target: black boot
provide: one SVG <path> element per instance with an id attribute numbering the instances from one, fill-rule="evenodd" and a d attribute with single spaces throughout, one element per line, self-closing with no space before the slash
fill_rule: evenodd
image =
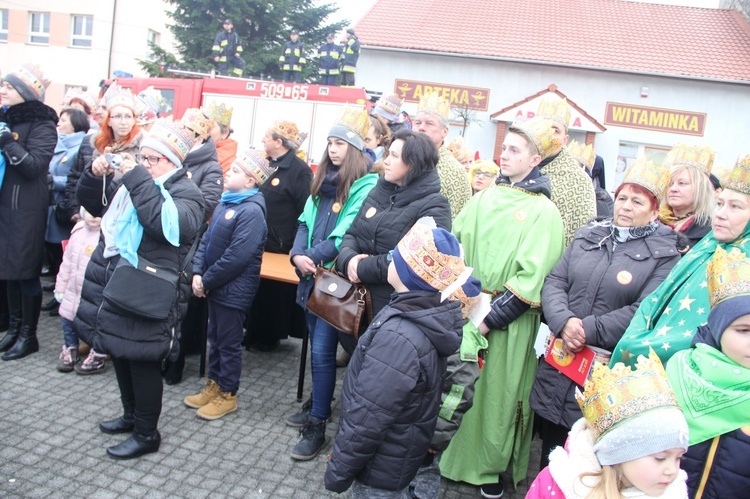
<path id="1" fill-rule="evenodd" d="M 145 434 L 136 431 L 127 439 L 120 444 L 107 448 L 107 453 L 111 458 L 116 459 L 124 460 L 136 458 L 149 453 L 157 452 L 160 446 L 161 437 L 157 430 Z"/>
<path id="2" fill-rule="evenodd" d="M 9 330 L 0 342 L 0 352 L 4 352 L 12 348 L 17 340 L 20 334 L 22 319 L 22 302 L 20 289 L 15 288 L 11 289 L 7 289 L 7 300 L 9 312 Z M 0 282 L 5 283 L 5 280 Z"/>
<path id="3" fill-rule="evenodd" d="M 2 357 L 3 361 L 19 359 L 27 356 L 33 353 L 38 352 L 39 348 L 37 337 L 37 326 L 40 313 L 42 298 L 41 294 L 31 296 L 21 293 L 22 314 L 21 329 L 18 339 L 10 350 L 7 351 Z"/>
<path id="4" fill-rule="evenodd" d="M 6 281 L 0 281 L 0 332 L 8 331 L 10 324 L 10 319 L 8 303 L 7 294 L 7 286 Z"/>
<path id="5" fill-rule="evenodd" d="M 130 413 L 126 412 L 121 416 L 115 419 L 101 422 L 99 424 L 99 428 L 103 433 L 112 434 L 128 433 L 134 431 L 134 422 L 132 410 Z"/>
<path id="6" fill-rule="evenodd" d="M 324 446 L 326 441 L 325 434 L 326 421 L 317 419 L 310 416 L 307 424 L 300 429 L 301 437 L 291 453 L 291 457 L 296 460 L 305 461 L 313 459 L 320 451 Z"/>

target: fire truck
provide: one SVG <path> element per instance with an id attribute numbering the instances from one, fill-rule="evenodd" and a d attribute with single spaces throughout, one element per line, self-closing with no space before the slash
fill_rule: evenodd
<path id="1" fill-rule="evenodd" d="M 117 78 L 117 83 L 136 94 L 150 86 L 160 90 L 172 110 L 166 114 L 180 119 L 186 109 L 222 103 L 233 109 L 231 126 L 234 130 L 232 137 L 242 146 L 248 144 L 262 150 L 261 139 L 273 122 L 280 119 L 296 123 L 300 132 L 308 134 L 301 147 L 306 153 L 309 162 L 317 163 L 321 158 L 327 143 L 327 134 L 345 105 L 366 106 L 371 105 L 363 88 L 330 86 L 301 83 L 287 83 L 249 79 L 203 77 L 199 78 Z"/>

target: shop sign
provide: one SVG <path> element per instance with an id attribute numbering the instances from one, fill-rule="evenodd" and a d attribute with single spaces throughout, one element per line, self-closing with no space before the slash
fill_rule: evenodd
<path id="1" fill-rule="evenodd" d="M 604 121 L 605 125 L 611 125 L 632 128 L 697 136 L 704 136 L 707 114 L 687 111 L 657 108 L 610 102 L 607 101 Z"/>
<path id="2" fill-rule="evenodd" d="M 487 111 L 490 93 L 490 89 L 486 88 L 472 87 L 451 85 L 431 82 L 396 79 L 394 86 L 395 92 L 403 99 L 407 102 L 413 102 L 418 103 L 422 96 L 436 91 L 442 97 L 450 102 L 452 108 L 467 108 L 479 111 Z"/>

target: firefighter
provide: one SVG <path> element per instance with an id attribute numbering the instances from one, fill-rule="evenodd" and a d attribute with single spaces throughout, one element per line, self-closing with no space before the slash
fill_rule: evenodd
<path id="1" fill-rule="evenodd" d="M 212 50 L 214 55 L 214 61 L 219 63 L 218 73 L 222 75 L 228 75 L 229 65 L 233 66 L 232 73 L 233 76 L 241 77 L 245 66 L 245 62 L 240 56 L 243 50 L 239 37 L 233 30 L 233 21 L 227 18 L 223 23 L 223 27 L 224 31 L 220 32 L 215 39 Z"/>
<path id="2" fill-rule="evenodd" d="M 285 43 L 282 54 L 279 58 L 279 67 L 282 71 L 282 82 L 301 82 L 301 77 L 302 67 L 306 62 L 303 51 L 303 44 L 298 40 L 299 35 L 297 29 L 292 29 L 290 36 L 290 40 Z"/>
<path id="3" fill-rule="evenodd" d="M 335 33 L 329 33 L 326 38 L 326 43 L 321 46 L 318 50 L 319 64 L 319 73 L 321 77 L 321 85 L 337 85 L 337 77 L 339 74 L 339 66 L 342 50 L 341 46 L 337 45 L 334 41 Z"/>
<path id="4" fill-rule="evenodd" d="M 356 66 L 360 51 L 360 43 L 355 33 L 354 29 L 350 28 L 346 30 L 346 43 L 344 47 L 341 74 L 342 72 L 342 86 L 355 86 L 355 78 Z"/>

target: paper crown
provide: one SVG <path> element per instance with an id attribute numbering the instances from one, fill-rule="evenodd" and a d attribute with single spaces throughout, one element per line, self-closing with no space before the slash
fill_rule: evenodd
<path id="1" fill-rule="evenodd" d="M 404 100 L 396 94 L 391 94 L 386 96 L 381 96 L 373 109 L 373 113 L 381 116 L 389 121 L 394 121 L 399 113 Z"/>
<path id="2" fill-rule="evenodd" d="M 696 168 L 706 175 L 710 174 L 714 163 L 715 155 L 710 147 L 690 146 L 677 142 L 667 154 L 662 162 L 663 167 L 671 168 L 681 166 L 691 166 Z"/>
<path id="3" fill-rule="evenodd" d="M 176 164 L 175 159 L 181 164 L 185 157 L 192 148 L 195 141 L 193 134 L 189 132 L 178 122 L 174 122 L 170 119 L 157 120 L 147 136 L 141 143 L 141 147 L 149 147 L 157 150 L 161 152 Z"/>
<path id="4" fill-rule="evenodd" d="M 269 163 L 265 157 L 264 153 L 251 147 L 247 147 L 235 159 L 232 164 L 242 170 L 248 175 L 254 178 L 258 183 L 258 185 L 263 185 L 275 171 L 275 168 L 270 167 Z"/>
<path id="5" fill-rule="evenodd" d="M 288 140 L 292 141 L 298 148 L 307 136 L 301 136 L 301 135 L 296 124 L 292 122 L 279 120 L 274 123 L 271 128 L 273 132 Z"/>
<path id="6" fill-rule="evenodd" d="M 92 112 L 96 106 L 96 102 L 92 95 L 85 91 L 80 87 L 72 87 L 67 90 L 65 95 L 63 99 L 63 106 L 70 107 L 72 100 L 79 100 L 87 105 Z"/>
<path id="7" fill-rule="evenodd" d="M 628 183 L 636 184 L 645 188 L 653 194 L 660 203 L 665 192 L 669 177 L 669 169 L 663 165 L 659 166 L 650 161 L 642 157 L 636 160 L 627 170 L 622 181 L 623 184 Z"/>
<path id="8" fill-rule="evenodd" d="M 750 295 L 750 260 L 739 248 L 735 247 L 729 252 L 718 246 L 711 261 L 707 265 L 707 273 L 709 301 L 712 308 L 726 299 L 735 296 Z"/>
<path id="9" fill-rule="evenodd" d="M 155 122 L 158 118 L 157 112 L 156 112 L 150 107 L 139 97 L 135 96 L 134 98 L 136 119 L 137 124 L 140 126 Z"/>
<path id="10" fill-rule="evenodd" d="M 447 146 L 447 148 L 451 153 L 458 161 L 462 163 L 468 160 L 472 160 L 474 156 L 474 153 L 468 149 L 465 142 L 463 138 L 459 136 L 452 139 Z"/>
<path id="11" fill-rule="evenodd" d="M 567 146 L 568 151 L 572 157 L 578 161 L 584 166 L 590 169 L 592 168 L 595 161 L 596 155 L 592 145 L 588 144 L 582 144 L 572 139 Z"/>
<path id="12" fill-rule="evenodd" d="M 547 94 L 541 100 L 536 115 L 538 117 L 549 119 L 555 122 L 563 125 L 567 129 L 569 125 L 571 117 L 571 109 L 566 99 L 561 99 L 556 96 Z"/>
<path id="13" fill-rule="evenodd" d="M 212 126 L 211 119 L 204 114 L 200 108 L 190 108 L 185 111 L 181 121 L 184 127 L 198 135 L 201 139 L 206 140 L 208 139 Z"/>
<path id="14" fill-rule="evenodd" d="M 545 159 L 562 146 L 562 142 L 554 136 L 554 131 L 552 128 L 552 120 L 535 117 L 524 122 L 515 122 L 510 126 L 509 131 L 519 133 L 527 138 L 535 147 L 540 156 Z"/>
<path id="15" fill-rule="evenodd" d="M 357 134 L 363 141 L 369 132 L 370 124 L 370 118 L 365 109 L 358 107 L 351 107 L 347 104 L 343 109 L 334 125 L 339 125 L 356 134 Z"/>
<path id="16" fill-rule="evenodd" d="M 628 420 L 650 410 L 662 408 L 679 408 L 679 404 L 673 391 L 659 357 L 650 349 L 649 357 L 639 356 L 634 371 L 622 363 L 617 363 L 611 370 L 607 365 L 596 362 L 593 365 L 590 377 L 585 383 L 583 394 L 576 386 L 575 395 L 576 399 L 597 440 L 598 441 L 609 432 Z"/>
<path id="17" fill-rule="evenodd" d="M 160 113 L 166 113 L 170 111 L 169 106 L 161 91 L 151 86 L 149 86 L 138 94 L 138 97 L 150 108 L 157 114 Z"/>
<path id="18" fill-rule="evenodd" d="M 121 87 L 115 81 L 108 88 L 103 97 L 106 109 L 109 110 L 117 106 L 125 106 L 135 111 L 136 107 L 135 99 L 130 89 Z"/>
<path id="19" fill-rule="evenodd" d="M 721 184 L 724 188 L 750 195 L 750 154 L 744 157 L 739 159 L 731 171 L 727 180 Z"/>
<path id="20" fill-rule="evenodd" d="M 421 113 L 434 114 L 440 117 L 444 121 L 448 121 L 450 112 L 450 102 L 442 97 L 438 92 L 431 92 L 430 93 L 423 95 L 420 99 L 418 106 L 417 113 Z"/>
<path id="21" fill-rule="evenodd" d="M 229 108 L 223 103 L 218 105 L 213 101 L 209 106 L 202 109 L 203 113 L 207 116 L 225 127 L 230 127 L 233 112 L 233 108 Z"/>
<path id="22" fill-rule="evenodd" d="M 498 175 L 500 170 L 498 165 L 494 161 L 487 159 L 480 159 L 473 162 L 470 166 L 469 170 L 469 174 L 472 180 L 476 172 L 486 172 L 490 173 L 494 175 Z"/>
<path id="23" fill-rule="evenodd" d="M 50 80 L 44 78 L 42 70 L 38 65 L 27 63 L 8 73 L 4 78 L 16 88 L 20 82 L 24 89 L 15 88 L 25 100 L 38 100 L 43 98 L 45 91 L 50 84 Z"/>

